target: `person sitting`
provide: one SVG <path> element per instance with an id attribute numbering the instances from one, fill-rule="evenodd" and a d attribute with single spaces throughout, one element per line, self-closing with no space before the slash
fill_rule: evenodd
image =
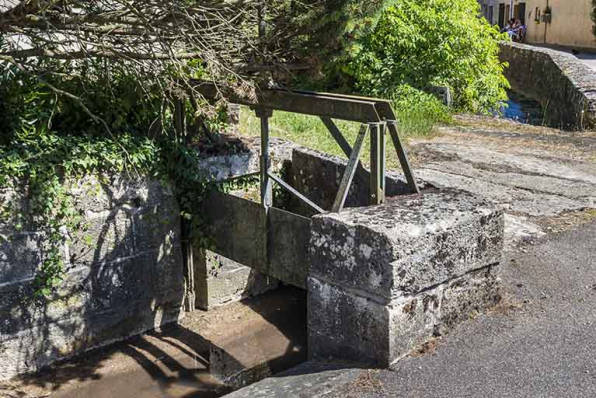
<path id="1" fill-rule="evenodd" d="M 503 33 L 508 32 L 511 28 L 512 30 L 513 24 L 514 26 L 515 20 L 513 19 L 511 19 L 507 21 L 507 25 L 503 28 L 502 28 L 500 32 Z"/>
<path id="2" fill-rule="evenodd" d="M 507 32 L 512 40 L 516 42 L 523 42 L 524 38 L 525 38 L 526 28 L 524 24 L 519 19 L 515 19 L 514 23 L 510 29 Z"/>

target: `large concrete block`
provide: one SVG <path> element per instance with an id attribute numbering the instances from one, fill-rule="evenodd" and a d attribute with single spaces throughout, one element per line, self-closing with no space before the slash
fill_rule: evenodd
<path id="1" fill-rule="evenodd" d="M 390 200 L 387 205 L 347 210 L 339 214 L 327 214 L 313 218 L 310 253 L 311 257 L 311 268 L 308 280 L 309 351 L 313 359 L 344 359 L 386 367 L 434 336 L 445 332 L 477 311 L 481 311 L 495 304 L 499 297 L 499 285 L 496 270 L 500 261 L 503 242 L 503 214 L 482 200 L 463 192 L 445 191 Z"/>
<path id="2" fill-rule="evenodd" d="M 497 303 L 500 298 L 495 265 L 464 275 L 432 289 L 408 296 L 385 302 L 378 302 L 376 297 L 359 295 L 341 286 L 334 285 L 316 278 L 309 278 L 308 316 L 309 346 L 310 359 L 319 360 L 332 360 L 343 359 L 374 366 L 387 367 L 433 337 L 447 332 L 462 321 L 467 319 L 474 313 L 483 311 Z"/>
<path id="3" fill-rule="evenodd" d="M 383 206 L 350 209 L 338 214 L 326 214 L 313 218 L 311 244 L 311 274 L 356 289 L 389 299 L 405 294 L 417 292 L 486 265 L 499 262 L 502 250 L 504 221 L 502 213 L 483 200 L 463 192 L 442 191 L 416 196 L 407 196 L 391 199 Z"/>

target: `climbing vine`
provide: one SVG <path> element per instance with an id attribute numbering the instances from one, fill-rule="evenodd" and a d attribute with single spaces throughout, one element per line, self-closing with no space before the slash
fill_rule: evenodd
<path id="1" fill-rule="evenodd" d="M 199 247 L 211 248 L 212 243 L 202 227 L 203 221 L 197 212 L 197 201 L 211 189 L 226 190 L 247 182 L 219 185 L 205 181 L 196 166 L 201 154 L 194 146 L 197 142 L 184 140 L 164 128 L 160 134 L 151 134 L 154 124 L 171 125 L 171 111 L 162 105 L 161 98 L 136 94 L 134 82 L 112 76 L 109 81 L 110 90 L 101 89 L 107 82 L 93 81 L 83 87 L 73 84 L 72 88 L 94 100 L 88 102 L 90 112 L 101 117 L 105 124 L 95 121 L 67 98 L 59 97 L 38 82 L 10 71 L 8 77 L 6 72 L 0 76 L 0 181 L 0 225 L 8 225 L 19 231 L 39 231 L 43 242 L 41 263 L 33 280 L 34 298 L 50 297 L 65 277 L 66 265 L 64 246 L 85 239 L 86 222 L 72 195 L 72 185 L 86 175 L 124 174 L 134 178 L 145 176 L 168 181 L 174 188 L 183 217 L 193 223 L 194 238 Z M 213 112 L 204 124 L 207 128 L 220 129 L 224 125 L 222 112 Z"/>
<path id="2" fill-rule="evenodd" d="M 11 223 L 17 231 L 31 229 L 41 232 L 44 241 L 42 262 L 33 282 L 36 297 L 48 296 L 64 277 L 65 265 L 63 246 L 73 239 L 68 232 L 75 231 L 84 232 L 87 228 L 84 217 L 74 206 L 73 199 L 69 192 L 70 183 L 83 175 L 91 173 L 136 171 L 141 172 L 151 172 L 159 162 L 160 148 L 147 138 L 122 135 L 117 143 L 105 137 L 90 137 L 64 136 L 51 131 L 38 131 L 32 127 L 23 130 L 14 135 L 11 144 L 0 146 L 0 187 L 13 189 L 19 191 L 14 200 L 6 199 L 0 203 L 2 217 L 2 221 Z M 28 205 L 27 209 L 20 208 L 19 197 L 25 197 Z"/>

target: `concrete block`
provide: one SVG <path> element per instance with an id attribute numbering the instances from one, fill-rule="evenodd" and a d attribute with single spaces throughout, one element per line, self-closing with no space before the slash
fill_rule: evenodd
<path id="1" fill-rule="evenodd" d="M 195 273 L 195 284 L 196 306 L 204 310 L 209 310 L 216 307 L 259 295 L 278 287 L 279 283 L 277 280 L 210 251 L 197 250 L 193 253 Z"/>
<path id="2" fill-rule="evenodd" d="M 504 215 L 484 200 L 466 193 L 457 191 L 442 191 L 415 196 L 408 196 L 390 199 L 385 206 L 349 209 L 341 213 L 320 215 L 313 218 L 310 253 L 311 274 L 347 287 L 360 290 L 389 299 L 405 294 L 417 292 L 473 270 L 500 261 L 503 244 Z"/>
<path id="3" fill-rule="evenodd" d="M 501 259 L 504 227 L 503 214 L 484 201 L 463 192 L 443 191 L 392 199 L 384 206 L 349 209 L 339 214 L 326 214 L 313 218 L 310 253 L 311 268 L 308 280 L 308 306 L 309 350 L 312 360 L 342 359 L 386 367 L 436 335 L 446 332 L 475 312 L 484 310 L 497 302 L 499 295 L 499 285 L 496 270 Z"/>
<path id="4" fill-rule="evenodd" d="M 313 278 L 309 278 L 308 285 L 309 292 L 308 307 L 309 352 L 311 360 L 334 360 L 341 359 L 374 366 L 387 367 L 433 337 L 446 333 L 459 323 L 467 319 L 474 314 L 485 310 L 496 304 L 500 298 L 497 279 L 494 265 L 459 277 L 435 288 L 386 302 L 379 302 L 373 297 L 364 297 L 338 286 Z"/>
<path id="5" fill-rule="evenodd" d="M 289 179 L 294 188 L 325 210 L 330 210 L 337 194 L 347 163 L 347 159 L 304 148 L 298 147 L 293 150 Z M 369 189 L 370 183 L 368 179 L 362 180 L 356 175 L 350 188 L 346 203 L 346 207 L 368 206 L 369 202 Z M 403 175 L 393 172 L 387 172 L 387 196 L 403 195 L 410 192 L 406 179 Z M 295 199 L 292 205 L 294 210 L 301 214 L 314 215 L 313 211 Z M 424 189 L 430 186 L 421 181 L 420 188 Z"/>

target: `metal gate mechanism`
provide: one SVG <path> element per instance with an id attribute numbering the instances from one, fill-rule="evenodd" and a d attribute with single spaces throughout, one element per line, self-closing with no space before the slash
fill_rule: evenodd
<path id="1" fill-rule="evenodd" d="M 378 99 L 337 94 L 278 89 L 267 89 L 257 91 L 256 99 L 249 99 L 237 96 L 232 92 L 209 82 L 195 81 L 193 87 L 208 100 L 215 100 L 222 97 L 233 103 L 250 106 L 261 120 L 261 155 L 260 164 L 261 204 L 267 211 L 272 205 L 272 182 L 275 182 L 319 213 L 327 212 L 270 171 L 271 164 L 269 145 L 270 133 L 269 120 L 275 110 L 283 111 L 319 117 L 349 160 L 331 211 L 340 212 L 344 207 L 354 176 L 370 184 L 370 205 L 379 205 L 385 203 L 386 161 L 386 132 L 388 131 L 397 154 L 409 187 L 412 193 L 420 193 L 404 147 L 399 137 L 396 117 L 389 101 Z M 361 127 L 353 148 L 348 142 L 332 119 L 336 119 L 362 123 Z M 370 173 L 362 165 L 360 159 L 367 135 L 370 139 Z"/>

